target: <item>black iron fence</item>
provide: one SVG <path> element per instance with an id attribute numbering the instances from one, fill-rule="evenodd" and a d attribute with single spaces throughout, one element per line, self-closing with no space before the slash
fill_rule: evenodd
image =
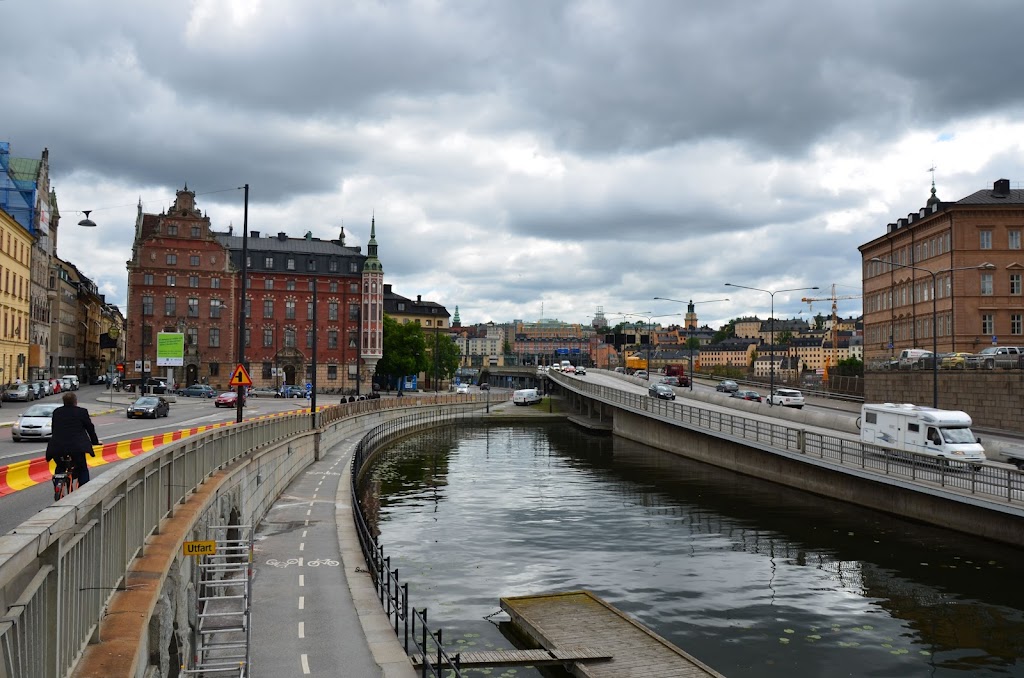
<path id="1" fill-rule="evenodd" d="M 359 482 L 365 465 L 377 449 L 391 441 L 415 431 L 430 428 L 473 415 L 469 413 L 436 410 L 427 412 L 416 412 L 379 425 L 365 435 L 355 448 L 351 478 L 351 491 L 357 531 L 364 557 L 382 606 L 408 655 L 420 655 L 420 676 L 432 676 L 436 678 L 462 678 L 459 653 L 451 654 L 443 647 L 443 630 L 431 631 L 428 626 L 428 613 L 426 608 L 419 610 L 410 607 L 408 583 L 400 582 L 398 568 L 392 569 L 390 556 L 385 556 L 383 548 L 371 528 L 358 492 Z"/>

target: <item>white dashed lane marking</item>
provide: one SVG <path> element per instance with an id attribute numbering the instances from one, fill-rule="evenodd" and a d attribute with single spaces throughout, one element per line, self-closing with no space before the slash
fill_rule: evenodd
<path id="1" fill-rule="evenodd" d="M 303 639 L 305 637 L 304 632 L 304 622 L 300 621 L 299 623 L 298 621 L 298 637 L 299 639 Z"/>

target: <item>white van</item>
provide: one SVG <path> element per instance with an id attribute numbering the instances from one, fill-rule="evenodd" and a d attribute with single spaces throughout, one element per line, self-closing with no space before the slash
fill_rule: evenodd
<path id="1" fill-rule="evenodd" d="M 513 397 L 513 401 L 516 406 L 537 404 L 541 402 L 541 398 L 536 388 L 529 388 L 527 389 L 521 389 L 514 391 Z"/>
<path id="2" fill-rule="evenodd" d="M 63 375 L 60 379 L 65 382 L 70 384 L 70 390 L 79 390 L 80 385 L 78 376 L 73 374 L 69 374 L 67 375 Z"/>
<path id="3" fill-rule="evenodd" d="M 929 357 L 933 354 L 930 350 L 922 349 L 903 349 L 897 357 L 897 362 L 899 369 L 916 369 L 922 366 L 922 362 L 919 361 L 923 358 Z"/>
<path id="4" fill-rule="evenodd" d="M 887 448 L 922 454 L 939 458 L 968 462 L 982 462 L 986 460 L 984 449 L 970 428 L 972 421 L 969 415 L 961 411 L 944 410 L 910 404 L 863 404 L 859 422 L 862 442 Z"/>

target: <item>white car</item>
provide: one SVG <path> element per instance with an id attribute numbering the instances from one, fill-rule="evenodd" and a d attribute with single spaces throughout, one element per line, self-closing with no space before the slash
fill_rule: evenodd
<path id="1" fill-rule="evenodd" d="M 12 427 L 12 438 L 15 443 L 24 440 L 49 440 L 51 436 L 52 414 L 55 409 L 61 406 L 61 403 L 34 404 L 22 412 Z"/>
<path id="2" fill-rule="evenodd" d="M 793 389 L 778 388 L 774 391 L 767 400 L 770 405 L 779 405 L 787 407 L 792 407 L 798 409 L 802 409 L 805 403 L 804 397 L 800 391 Z"/>
<path id="3" fill-rule="evenodd" d="M 459 384 L 457 387 L 457 393 L 460 394 L 468 394 L 469 392 L 469 388 L 468 384 Z"/>

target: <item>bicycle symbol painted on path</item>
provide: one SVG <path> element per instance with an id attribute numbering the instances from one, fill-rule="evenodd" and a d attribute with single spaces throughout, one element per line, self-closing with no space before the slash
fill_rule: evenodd
<path id="1" fill-rule="evenodd" d="M 340 561 L 326 558 L 305 561 L 305 565 L 309 567 L 336 567 L 340 565 Z M 281 561 L 272 558 L 266 561 L 267 565 L 278 568 L 286 568 L 293 565 L 298 566 L 302 565 L 300 559 L 292 558 L 285 561 Z"/>

